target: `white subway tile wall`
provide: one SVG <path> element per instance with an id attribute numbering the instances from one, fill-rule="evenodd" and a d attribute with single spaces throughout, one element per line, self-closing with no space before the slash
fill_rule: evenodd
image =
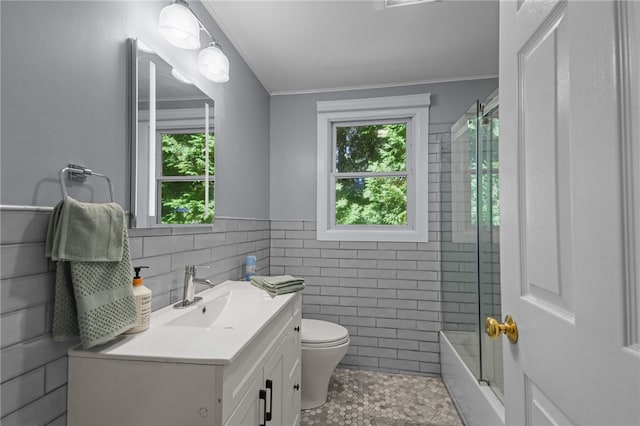
<path id="1" fill-rule="evenodd" d="M 66 425 L 67 369 L 67 349 L 79 341 L 54 342 L 50 335 L 55 275 L 55 264 L 44 258 L 44 239 L 50 213 L 45 211 L 28 211 L 2 210 L 0 225 L 1 280 L 0 284 L 1 364 L 1 400 L 0 423 L 4 425 Z M 243 278 L 245 257 L 252 254 L 257 257 L 259 274 L 269 274 L 269 258 L 270 222 L 265 220 L 217 219 L 213 230 L 195 232 L 187 228 L 177 229 L 129 230 L 132 264 L 150 266 L 143 273 L 145 285 L 153 291 L 152 309 L 156 310 L 175 302 L 181 298 L 185 264 L 207 265 L 211 268 L 199 270 L 199 275 L 215 282 Z M 206 289 L 198 285 L 197 291 Z"/>
<path id="2" fill-rule="evenodd" d="M 271 221 L 271 275 L 287 274 L 303 277 L 307 283 L 303 295 L 303 317 L 325 320 L 341 324 L 349 330 L 351 341 L 349 351 L 341 363 L 342 367 L 437 376 L 440 372 L 438 334 L 441 327 L 440 205 L 440 145 L 449 141 L 449 132 L 431 134 L 429 140 L 429 243 L 412 243 L 339 241 L 316 241 L 316 223 L 312 221 Z"/>

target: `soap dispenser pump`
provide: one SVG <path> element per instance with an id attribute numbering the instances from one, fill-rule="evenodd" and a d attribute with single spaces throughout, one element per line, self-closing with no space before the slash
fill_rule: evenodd
<path id="1" fill-rule="evenodd" d="M 134 327 L 125 332 L 125 334 L 132 334 L 144 331 L 149 328 L 150 324 L 151 308 L 152 291 L 143 285 L 143 280 L 140 274 L 141 268 L 148 268 L 148 266 L 134 266 L 135 276 L 133 279 L 133 291 L 136 302 L 136 323 Z"/>

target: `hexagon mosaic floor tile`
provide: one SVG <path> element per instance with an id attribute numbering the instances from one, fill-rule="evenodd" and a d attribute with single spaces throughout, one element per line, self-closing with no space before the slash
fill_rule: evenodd
<path id="1" fill-rule="evenodd" d="M 316 425 L 322 426 L 326 425 L 417 426 L 462 426 L 461 421 L 441 379 L 436 377 L 414 376 L 338 368 L 334 372 L 330 382 L 328 401 L 322 406 L 315 409 L 302 411 L 301 426 Z"/>

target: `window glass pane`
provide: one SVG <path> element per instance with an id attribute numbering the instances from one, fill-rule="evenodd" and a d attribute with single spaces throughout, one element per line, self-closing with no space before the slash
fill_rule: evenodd
<path id="1" fill-rule="evenodd" d="M 396 124 L 380 124 L 347 126 L 341 125 L 336 125 L 336 172 L 375 172 L 406 171 L 406 123 L 398 123 Z"/>
<path id="2" fill-rule="evenodd" d="M 405 177 L 377 177 L 375 178 L 363 178 L 337 179 L 335 191 L 336 207 L 336 224 L 340 225 L 353 224 L 380 225 L 407 225 L 407 182 Z"/>
<path id="3" fill-rule="evenodd" d="M 499 191 L 499 160 L 498 156 L 499 130 L 499 121 L 497 117 L 485 117 L 481 120 L 479 129 L 480 147 L 478 154 L 478 162 L 475 161 L 475 152 L 470 163 L 471 211 L 471 225 L 479 224 L 485 226 L 500 226 Z M 473 144 L 475 149 L 475 126 L 473 126 Z M 480 219 L 478 222 L 478 214 L 480 214 Z M 470 132 L 472 127 L 469 126 Z M 480 168 L 476 169 L 479 164 Z"/>
<path id="4" fill-rule="evenodd" d="M 189 224 L 212 223 L 214 214 L 214 183 L 209 181 L 209 213 L 206 219 L 204 215 L 205 211 L 205 181 L 180 181 L 178 182 L 161 182 L 161 224 Z"/>
<path id="5" fill-rule="evenodd" d="M 162 133 L 162 176 L 203 176 L 205 173 L 205 133 Z M 214 160 L 214 153 L 215 146 L 214 135 L 210 133 L 209 142 L 209 172 L 211 176 L 215 173 Z"/>

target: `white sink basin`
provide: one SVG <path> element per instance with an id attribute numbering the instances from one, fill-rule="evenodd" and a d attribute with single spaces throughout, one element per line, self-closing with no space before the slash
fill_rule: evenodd
<path id="1" fill-rule="evenodd" d="M 200 302 L 192 307 L 192 309 L 180 316 L 166 323 L 167 326 L 196 327 L 203 327 L 207 328 L 213 325 L 223 312 L 230 299 L 230 291 L 228 291 L 223 294 L 205 303 Z"/>
<path id="2" fill-rule="evenodd" d="M 176 309 L 171 305 L 152 313 L 150 328 L 142 333 L 120 337 L 109 343 L 86 350 L 76 349 L 69 350 L 76 356 L 115 358 L 138 360 L 158 360 L 178 362 L 193 362 L 209 364 L 229 364 L 236 356 L 268 323 L 287 303 L 294 293 L 282 295 L 273 298 L 265 292 L 244 281 L 228 281 L 197 294 L 203 299 L 184 309 Z"/>
<path id="3" fill-rule="evenodd" d="M 223 284 L 213 297 L 206 297 L 192 306 L 181 310 L 182 314 L 175 318 L 166 322 L 165 326 L 213 328 L 214 327 L 232 329 L 240 325 L 251 318 L 251 314 L 270 304 L 274 304 L 274 299 L 264 292 L 255 288 L 248 283 L 243 283 L 233 286 Z"/>

